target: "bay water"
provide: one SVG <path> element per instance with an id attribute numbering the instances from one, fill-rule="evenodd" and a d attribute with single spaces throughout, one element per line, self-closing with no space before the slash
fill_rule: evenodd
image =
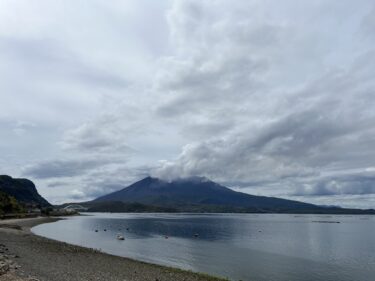
<path id="1" fill-rule="evenodd" d="M 89 213 L 83 216 L 76 216 L 55 222 L 36 226 L 32 230 L 35 234 L 53 239 L 87 247 L 99 249 L 104 252 L 143 261 L 206 273 L 227 278 L 231 280 L 257 281 L 375 281 L 375 218 L 371 216 L 259 214 L 143 214 Z M 119 234 L 125 236 L 123 241 L 116 239 Z"/>

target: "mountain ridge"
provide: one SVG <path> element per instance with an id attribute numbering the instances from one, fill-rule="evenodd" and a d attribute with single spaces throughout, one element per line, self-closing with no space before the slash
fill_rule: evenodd
<path id="1" fill-rule="evenodd" d="M 264 206 L 270 204 L 269 200 L 277 200 L 273 202 L 282 205 L 288 202 L 294 204 L 312 207 L 316 205 L 291 200 L 272 197 L 261 196 L 257 196 L 235 191 L 212 181 L 206 178 L 195 177 L 191 178 L 181 178 L 171 181 L 167 181 L 157 178 L 149 176 L 126 187 L 120 190 L 95 199 L 94 201 L 107 201 L 115 199 L 119 201 L 130 202 L 134 202 L 151 203 L 155 204 L 160 203 L 168 203 L 168 199 L 172 199 L 182 202 L 180 203 L 201 204 L 228 205 L 234 205 L 243 207 Z M 262 203 L 254 201 L 264 200 Z M 174 196 L 181 196 L 179 199 Z"/>
<path id="2" fill-rule="evenodd" d="M 212 181 L 206 178 L 199 177 L 185 178 L 168 181 L 149 176 L 122 189 L 97 198 L 90 202 L 95 203 L 115 201 L 126 203 L 137 203 L 161 207 L 173 208 L 179 211 L 184 211 L 189 212 L 193 211 L 212 212 L 219 211 L 232 212 L 264 212 L 287 213 L 328 213 L 332 212 L 343 213 L 347 211 L 351 213 L 361 212 L 354 209 L 334 208 L 324 208 L 320 206 L 308 203 L 292 200 L 273 197 L 259 196 L 244 193 L 235 191 Z M 375 213 L 375 211 L 369 209 L 368 213 Z"/>

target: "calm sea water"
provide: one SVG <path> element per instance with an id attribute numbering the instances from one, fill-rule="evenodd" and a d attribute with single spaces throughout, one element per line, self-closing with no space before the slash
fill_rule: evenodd
<path id="1" fill-rule="evenodd" d="M 98 214 L 88 216 L 72 217 L 66 220 L 40 225 L 31 229 L 36 234 L 61 241 L 99 249 L 108 253 L 154 263 L 198 271 L 225 277 L 232 280 L 273 281 L 375 281 L 375 217 L 369 216 L 282 215 L 256 214 Z M 124 234 L 125 240 L 121 241 L 115 238 L 118 233 Z"/>

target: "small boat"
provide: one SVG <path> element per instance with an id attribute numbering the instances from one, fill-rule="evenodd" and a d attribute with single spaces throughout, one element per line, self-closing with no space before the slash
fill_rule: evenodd
<path id="1" fill-rule="evenodd" d="M 117 239 L 120 240 L 125 240 L 124 236 L 120 235 L 122 234 L 117 234 Z"/>
<path id="2" fill-rule="evenodd" d="M 199 236 L 198 232 L 197 234 L 196 232 L 194 235 L 195 238 L 198 238 Z"/>

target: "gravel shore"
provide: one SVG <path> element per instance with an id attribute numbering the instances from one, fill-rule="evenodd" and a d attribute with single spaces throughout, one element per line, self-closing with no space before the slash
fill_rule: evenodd
<path id="1" fill-rule="evenodd" d="M 212 281 L 218 281 L 222 279 L 172 268 L 165 267 L 146 263 L 102 253 L 91 249 L 80 247 L 34 235 L 30 232 L 30 228 L 38 224 L 56 221 L 54 218 L 34 218 L 32 219 L 20 219 L 0 221 L 0 280 L 9 281 L 79 281 L 89 280 L 118 281 Z"/>

